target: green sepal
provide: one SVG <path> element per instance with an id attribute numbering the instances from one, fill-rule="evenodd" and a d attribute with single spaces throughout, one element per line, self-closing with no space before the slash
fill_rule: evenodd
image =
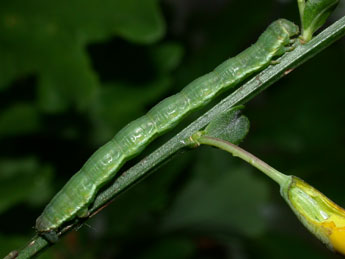
<path id="1" fill-rule="evenodd" d="M 345 210 L 337 205 L 316 189 L 305 182 L 301 179 L 295 176 L 289 176 L 289 180 L 282 185 L 280 191 L 282 196 L 300 221 L 309 231 L 319 239 L 329 248 L 333 251 L 337 251 L 344 254 L 344 234 L 343 234 L 345 223 Z"/>
<path id="2" fill-rule="evenodd" d="M 339 3 L 339 0 L 308 0 L 307 2 L 303 1 L 299 1 L 299 5 L 302 24 L 302 39 L 307 42 L 310 41 L 315 31 L 319 29 L 326 21 L 329 16 Z"/>
<path id="3" fill-rule="evenodd" d="M 249 130 L 250 123 L 247 117 L 241 114 L 241 109 L 245 107 L 243 105 L 239 106 L 235 106 L 230 110 L 220 115 L 215 119 L 211 121 L 202 134 L 204 135 L 221 139 L 228 141 L 232 143 L 237 144 L 241 142 L 247 134 Z"/>

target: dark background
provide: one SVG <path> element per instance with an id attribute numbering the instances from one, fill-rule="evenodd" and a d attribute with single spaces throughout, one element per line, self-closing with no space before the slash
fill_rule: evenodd
<path id="1" fill-rule="evenodd" d="M 34 233 L 34 222 L 46 204 L 96 149 L 108 140 L 123 126 L 141 115 L 163 98 L 179 91 L 191 80 L 208 72 L 228 57 L 234 55 L 252 44 L 269 23 L 280 17 L 299 23 L 296 0 L 241 1 L 237 0 L 103 0 L 35 1 L 13 0 L 0 2 L 0 256 L 7 254 L 10 250 L 22 248 Z M 41 258 L 285 258 L 338 258 L 303 228 L 280 196 L 278 186 L 257 170 L 224 152 L 204 147 L 180 155 L 124 194 L 77 232 L 73 232 L 43 254 Z M 284 173 L 299 176 L 314 186 L 340 205 L 345 207 L 345 142 L 344 97 L 345 40 L 342 39 L 294 71 L 248 103 L 244 112 L 251 121 L 251 130 L 241 146 Z M 345 13 L 344 0 L 328 22 L 333 22 Z M 168 138 L 170 134 L 151 144 L 147 150 L 152 150 Z M 182 124 L 187 126 L 189 118 Z"/>

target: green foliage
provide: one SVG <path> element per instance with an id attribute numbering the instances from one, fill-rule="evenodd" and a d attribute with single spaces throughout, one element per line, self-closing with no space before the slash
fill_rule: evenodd
<path id="1" fill-rule="evenodd" d="M 221 229 L 225 232 L 235 232 L 244 236 L 253 237 L 260 235 L 265 230 L 265 223 L 260 211 L 264 206 L 268 199 L 268 185 L 252 175 L 249 167 L 238 166 L 234 160 L 230 155 L 218 150 L 205 150 L 201 153 L 199 149 L 198 162 L 193 168 L 190 181 L 186 184 L 168 212 L 167 216 L 163 222 L 163 228 L 168 231 L 174 231 L 185 228 L 195 228 L 197 231 L 202 232 L 214 229 Z"/>
<path id="2" fill-rule="evenodd" d="M 113 1 L 109 0 L 99 1 L 95 0 L 81 1 L 80 0 L 51 2 L 41 0 L 30 2 L 19 0 L 13 1 L 3 1 L 0 6 L 0 34 L 2 35 L 0 45 L 0 89 L 8 86 L 15 78 L 34 73 L 37 77 L 37 98 L 39 107 L 45 112 L 57 112 L 62 111 L 73 105 L 80 109 L 85 109 L 89 106 L 100 87 L 100 82 L 90 63 L 90 60 L 85 50 L 86 43 L 103 41 L 115 36 L 120 36 L 128 40 L 139 43 L 151 43 L 162 37 L 164 30 L 163 20 L 159 12 L 156 0 L 121 0 Z"/>
<path id="3" fill-rule="evenodd" d="M 39 165 L 38 161 L 31 157 L 32 158 L 14 159 L 4 159 L 0 160 L 0 197 L 7 197 L 0 200 L 0 214 L 12 207 L 23 202 L 27 202 L 33 205 L 41 204 L 49 198 L 52 194 L 49 186 L 51 183 L 52 170 L 50 166 Z"/>
<path id="4" fill-rule="evenodd" d="M 0 137 L 19 136 L 25 134 L 36 133 L 41 126 L 40 123 L 40 119 L 38 111 L 32 105 L 25 103 L 17 103 L 13 105 L 2 110 L 0 114 Z M 18 121 L 23 125 L 20 127 L 18 127 Z"/>
<path id="5" fill-rule="evenodd" d="M 298 0 L 299 4 L 300 12 L 302 27 L 302 37 L 305 41 L 309 41 L 314 33 L 316 31 L 325 23 L 328 18 L 332 13 L 339 3 L 339 0 Z"/>

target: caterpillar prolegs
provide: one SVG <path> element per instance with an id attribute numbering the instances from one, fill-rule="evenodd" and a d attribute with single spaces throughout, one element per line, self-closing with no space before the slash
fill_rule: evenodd
<path id="1" fill-rule="evenodd" d="M 142 151 L 149 143 L 159 135 L 170 129 L 190 112 L 207 104 L 219 93 L 236 85 L 254 73 L 262 70 L 269 65 L 274 58 L 281 56 L 286 52 L 291 42 L 291 38 L 299 34 L 299 27 L 286 19 L 279 19 L 271 24 L 260 36 L 256 43 L 237 55 L 222 63 L 211 72 L 196 79 L 189 84 L 180 92 L 163 100 L 155 106 L 145 115 L 130 123 L 117 133 L 114 138 L 98 149 L 87 161 L 83 166 L 66 184 L 55 196 L 45 208 L 43 212 L 36 220 L 36 230 L 42 234 L 54 233 L 61 225 L 77 216 L 82 217 L 87 215 L 88 206 L 92 203 L 99 189 L 113 177 L 125 162 Z"/>

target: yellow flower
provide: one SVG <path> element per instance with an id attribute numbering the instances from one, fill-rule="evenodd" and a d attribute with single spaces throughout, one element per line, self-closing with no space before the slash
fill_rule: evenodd
<path id="1" fill-rule="evenodd" d="M 332 250 L 345 255 L 345 210 L 333 202 L 320 192 L 302 180 L 294 176 L 290 176 L 290 180 L 281 186 L 281 194 L 287 202 L 296 215 L 304 225 L 310 231 Z"/>

